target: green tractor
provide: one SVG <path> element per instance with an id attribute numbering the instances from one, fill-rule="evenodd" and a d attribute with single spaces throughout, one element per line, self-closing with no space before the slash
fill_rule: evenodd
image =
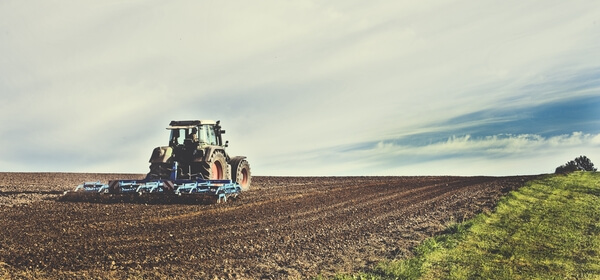
<path id="1" fill-rule="evenodd" d="M 153 150 L 150 160 L 150 170 L 145 179 L 169 179 L 175 175 L 177 179 L 187 179 L 194 180 L 198 179 L 213 180 L 231 180 L 238 183 L 243 190 L 247 190 L 251 183 L 251 173 L 249 164 L 245 156 L 230 157 L 225 150 L 229 141 L 223 142 L 222 135 L 226 131 L 221 129 L 220 121 L 204 120 L 190 120 L 186 121 L 171 121 L 167 128 L 170 132 L 169 145 L 158 147 Z"/>

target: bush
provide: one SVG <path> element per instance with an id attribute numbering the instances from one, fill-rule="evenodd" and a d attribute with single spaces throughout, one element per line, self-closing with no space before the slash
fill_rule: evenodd
<path id="1" fill-rule="evenodd" d="M 594 172 L 598 170 L 595 168 L 593 163 L 592 163 L 590 159 L 585 156 L 580 156 L 568 162 L 564 165 L 562 165 L 556 168 L 555 173 L 556 174 L 565 174 L 570 173 L 576 171 L 590 171 Z"/>

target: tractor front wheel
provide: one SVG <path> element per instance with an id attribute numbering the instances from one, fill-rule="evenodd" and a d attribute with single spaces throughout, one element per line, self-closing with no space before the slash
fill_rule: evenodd
<path id="1" fill-rule="evenodd" d="M 171 164 L 169 163 L 165 163 L 159 162 L 157 163 L 151 163 L 150 167 L 149 168 L 150 170 L 146 177 L 146 179 L 166 179 L 170 178 L 170 175 L 172 171 L 171 168 Z"/>
<path id="2" fill-rule="evenodd" d="M 245 157 L 236 157 L 231 160 L 232 174 L 232 180 L 240 185 L 243 191 L 249 190 L 251 182 L 251 172 L 250 167 L 248 161 L 243 158 Z"/>

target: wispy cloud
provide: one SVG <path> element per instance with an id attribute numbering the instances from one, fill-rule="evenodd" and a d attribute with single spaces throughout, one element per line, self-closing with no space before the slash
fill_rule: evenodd
<path id="1" fill-rule="evenodd" d="M 337 174 L 346 175 L 358 175 L 362 174 L 385 175 L 393 174 L 400 175 L 437 175 L 441 174 L 458 175 L 498 175 L 550 173 L 563 162 L 580 155 L 593 155 L 600 147 L 600 134 L 587 134 L 579 132 L 575 133 L 548 137 L 532 134 L 510 135 L 493 135 L 475 138 L 470 135 L 452 136 L 444 141 L 421 145 L 401 144 L 382 141 L 368 147 L 344 152 L 322 151 L 298 157 L 288 166 L 309 170 L 311 174 L 326 175 L 334 169 Z"/>
<path id="2" fill-rule="evenodd" d="M 432 157 L 436 158 L 438 157 L 459 156 L 462 158 L 467 158 L 472 156 L 493 158 L 509 156 L 532 156 L 544 151 L 544 150 L 553 151 L 560 148 L 567 149 L 571 149 L 577 147 L 592 147 L 600 145 L 600 134 L 584 134 L 580 132 L 575 132 L 570 135 L 559 135 L 546 138 L 542 136 L 533 134 L 510 135 L 494 135 L 472 139 L 471 135 L 459 136 L 453 136 L 444 141 L 421 146 L 399 145 L 393 143 L 379 142 L 373 148 L 362 152 L 375 154 L 375 157 L 386 155 L 395 156 L 399 155 Z"/>

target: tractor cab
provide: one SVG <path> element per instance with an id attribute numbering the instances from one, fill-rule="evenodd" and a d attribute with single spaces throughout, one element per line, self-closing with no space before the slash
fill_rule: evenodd
<path id="1" fill-rule="evenodd" d="M 170 130 L 169 146 L 174 147 L 183 145 L 188 146 L 192 145 L 201 147 L 206 146 L 223 146 L 221 135 L 226 132 L 219 126 L 219 121 L 203 120 L 198 120 L 196 121 L 172 121 L 167 129 Z"/>

